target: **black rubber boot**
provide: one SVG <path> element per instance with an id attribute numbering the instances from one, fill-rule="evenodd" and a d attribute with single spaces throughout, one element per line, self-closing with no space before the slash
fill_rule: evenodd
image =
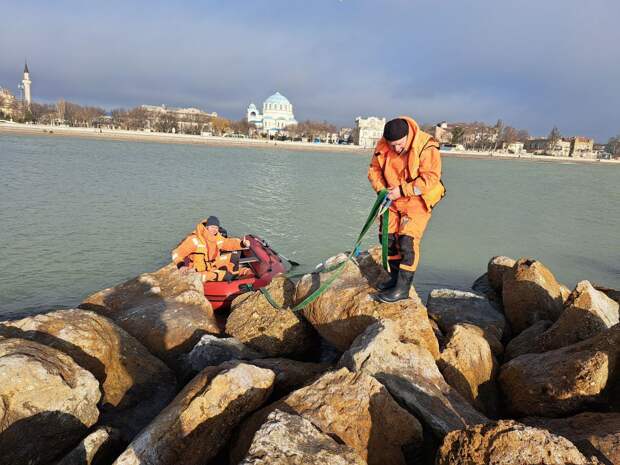
<path id="1" fill-rule="evenodd" d="M 399 271 L 400 260 L 389 260 L 390 272 L 390 279 L 387 281 L 376 286 L 379 291 L 384 291 L 392 288 L 396 285 Z"/>
<path id="2" fill-rule="evenodd" d="M 376 294 L 376 299 L 386 303 L 396 302 L 402 300 L 408 299 L 410 290 L 414 275 L 414 272 L 400 269 L 399 271 L 396 285 L 391 289 Z"/>

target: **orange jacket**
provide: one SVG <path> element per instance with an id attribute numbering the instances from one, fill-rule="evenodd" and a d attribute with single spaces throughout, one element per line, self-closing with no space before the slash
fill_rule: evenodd
<path id="1" fill-rule="evenodd" d="M 234 238 L 225 238 L 220 234 L 213 235 L 209 234 L 202 222 L 197 225 L 195 230 L 184 239 L 172 252 L 172 261 L 178 266 L 188 258 L 189 262 L 188 266 L 192 267 L 198 271 L 207 271 L 213 268 L 214 263 L 220 256 L 220 251 L 230 251 L 241 250 L 243 247 L 240 239 Z"/>
<path id="2" fill-rule="evenodd" d="M 430 196 L 434 198 L 443 194 L 443 187 L 440 183 L 441 173 L 441 161 L 438 142 L 430 135 L 422 131 L 414 120 L 408 117 L 401 117 L 409 123 L 409 131 L 404 154 L 400 155 L 393 151 L 386 140 L 382 137 L 378 142 L 368 170 L 368 178 L 374 190 L 378 192 L 383 189 L 400 186 L 402 193 L 405 198 L 417 197 L 430 210 L 429 202 L 426 197 Z M 433 201 L 431 206 L 437 202 Z"/>

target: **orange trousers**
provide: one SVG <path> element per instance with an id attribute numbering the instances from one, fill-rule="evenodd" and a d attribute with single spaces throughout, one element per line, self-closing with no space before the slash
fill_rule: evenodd
<path id="1" fill-rule="evenodd" d="M 432 214 L 426 208 L 421 198 L 417 197 L 406 197 L 398 199 L 392 203 L 389 210 L 388 233 L 388 248 L 389 260 L 399 262 L 400 269 L 411 271 L 416 271 L 420 257 L 420 243 L 425 230 Z M 407 236 L 411 240 L 404 240 L 403 236 Z M 380 230 L 380 234 L 384 233 Z"/>

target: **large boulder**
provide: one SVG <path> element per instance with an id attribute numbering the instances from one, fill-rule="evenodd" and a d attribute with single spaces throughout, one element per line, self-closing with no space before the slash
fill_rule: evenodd
<path id="1" fill-rule="evenodd" d="M 306 307 L 303 311 L 305 317 L 327 341 L 341 351 L 347 350 L 355 338 L 371 324 L 378 320 L 388 318 L 400 322 L 401 337 L 406 340 L 419 343 L 428 349 L 435 357 L 439 357 L 439 347 L 437 339 L 428 318 L 426 309 L 412 287 L 409 299 L 389 304 L 376 301 L 372 296 L 377 293 L 376 286 L 387 276 L 380 264 L 380 249 L 374 248 L 358 257 L 356 262 L 350 261 L 345 264 L 343 271 L 328 290 Z M 296 301 L 299 302 L 316 290 L 321 284 L 333 277 L 333 272 L 318 272 L 305 276 L 298 282 L 296 292 Z M 342 255 L 330 258 L 327 262 L 327 268 L 346 258 Z"/>
<path id="2" fill-rule="evenodd" d="M 520 333 L 507 344 L 504 354 L 504 363 L 523 354 L 539 352 L 535 349 L 541 337 L 553 324 L 553 322 L 546 320 L 540 320 L 535 323 Z"/>
<path id="3" fill-rule="evenodd" d="M 596 285 L 593 287 L 599 291 L 604 293 L 605 294 L 611 299 L 620 304 L 620 291 L 612 288 L 605 287 L 605 286 Z"/>
<path id="4" fill-rule="evenodd" d="M 485 296 L 495 306 L 500 310 L 503 308 L 501 297 L 501 293 L 497 293 L 491 286 L 488 279 L 488 273 L 484 273 L 484 274 L 478 277 L 472 284 L 471 289 L 478 294 Z"/>
<path id="5" fill-rule="evenodd" d="M 551 272 L 541 262 L 526 258 L 520 258 L 511 269 L 503 273 L 502 297 L 503 295 L 504 312 L 514 333 L 518 334 L 539 320 L 545 320 L 556 321 L 562 312 L 563 308 L 563 299 L 560 285 Z"/>
<path id="6" fill-rule="evenodd" d="M 493 290 L 500 295 L 502 295 L 503 282 L 504 274 L 512 269 L 516 262 L 514 259 L 504 256 L 495 256 L 490 259 L 487 266 L 488 281 Z"/>
<path id="7" fill-rule="evenodd" d="M 234 427 L 241 421 L 244 416 L 258 408 L 270 394 L 275 377 L 272 371 L 241 363 L 229 363 L 203 370 L 179 393 L 172 403 L 161 412 L 150 425 L 141 432 L 113 464 L 118 465 L 139 465 L 143 464 L 156 465 L 201 465 L 209 462 L 227 442 Z"/>
<path id="8" fill-rule="evenodd" d="M 427 305 L 429 316 L 436 321 L 440 329 L 445 333 L 450 332 L 455 324 L 467 323 L 481 328 L 490 344 L 494 347 L 501 347 L 501 341 L 506 330 L 506 319 L 487 298 L 479 294 L 464 291 L 448 289 L 434 289 L 429 295 Z"/>
<path id="9" fill-rule="evenodd" d="M 521 350 L 515 352 L 513 347 L 512 354 L 539 353 L 567 346 L 587 339 L 619 323 L 619 305 L 603 293 L 597 290 L 587 281 L 580 281 L 566 302 L 564 310 L 558 319 L 546 331 L 531 339 L 532 332 L 528 337 L 530 343 L 526 346 L 521 340 L 518 344 Z"/>
<path id="10" fill-rule="evenodd" d="M 100 398 L 99 383 L 92 374 L 78 365 L 67 355 L 53 348 L 29 340 L 10 338 L 1 338 L 0 344 L 0 461 L 5 464 L 18 465 L 49 464 L 78 443 L 90 427 L 97 422 L 99 415 L 97 404 Z"/>
<path id="11" fill-rule="evenodd" d="M 287 309 L 292 307 L 295 291 L 295 283 L 283 276 L 275 278 L 266 288 L 276 303 L 286 309 L 282 310 L 273 307 L 260 291 L 239 296 L 231 303 L 231 311 L 226 324 L 226 333 L 251 348 L 268 356 L 273 357 L 288 355 L 301 355 L 308 352 L 317 345 L 316 334 L 312 328 L 299 314 Z"/>
<path id="12" fill-rule="evenodd" d="M 109 465 L 123 451 L 120 431 L 109 427 L 99 427 L 87 436 L 69 453 L 54 465 Z"/>
<path id="13" fill-rule="evenodd" d="M 330 365 L 326 363 L 319 363 L 303 362 L 282 358 L 266 358 L 262 359 L 255 359 L 248 363 L 268 369 L 274 372 L 276 376 L 273 393 L 273 397 L 279 398 L 314 381 L 330 368 Z"/>
<path id="14" fill-rule="evenodd" d="M 345 445 L 337 443 L 334 439 L 323 433 L 309 421 L 302 417 L 276 410 L 267 417 L 265 422 L 255 434 L 247 456 L 239 465 L 362 465 L 366 464 L 353 449 Z"/>
<path id="15" fill-rule="evenodd" d="M 225 338 L 221 338 L 211 335 L 204 335 L 188 355 L 187 359 L 191 369 L 197 372 L 209 366 L 215 366 L 231 360 L 250 360 L 264 357 L 264 355 L 250 348 L 236 339 L 231 337 Z"/>
<path id="16" fill-rule="evenodd" d="M 269 414 L 275 410 L 279 410 L 302 416 L 311 422 L 325 434 L 350 447 L 370 465 L 379 465 L 406 464 L 402 450 L 404 446 L 418 444 L 422 442 L 422 427 L 417 420 L 398 405 L 382 385 L 373 378 L 362 373 L 351 373 L 346 368 L 333 372 L 327 373 L 313 383 L 292 393 L 285 398 L 255 413 L 241 426 L 236 443 L 231 450 L 231 463 L 238 463 L 247 453 L 255 433 L 266 420 Z"/>
<path id="17" fill-rule="evenodd" d="M 399 338 L 397 325 L 392 321 L 386 320 L 374 324 L 355 340 L 350 349 L 343 354 L 340 365 L 358 373 L 366 373 L 374 377 L 387 387 L 391 394 L 403 405 L 428 425 L 435 434 L 441 438 L 450 431 L 471 425 L 488 421 L 486 417 L 477 411 L 454 389 L 447 383 L 438 369 L 432 356 L 425 348 L 417 344 L 403 343 Z"/>
<path id="18" fill-rule="evenodd" d="M 489 344 L 478 327 L 467 324 L 458 324 L 452 327 L 446 346 L 437 362 L 438 366 L 446 381 L 454 388 L 471 404 L 478 410 L 493 418 L 497 418 L 499 411 L 499 394 L 496 379 L 499 369 L 499 365 L 493 354 Z"/>
<path id="19" fill-rule="evenodd" d="M 176 394 L 176 380 L 174 375 L 166 365 L 150 353 L 134 338 L 107 318 L 90 311 L 75 309 L 55 311 L 18 320 L 0 322 L 0 334 L 9 337 L 16 337 L 33 340 L 57 349 L 70 356 L 79 365 L 92 373 L 101 385 L 102 396 L 100 400 L 103 423 L 121 429 L 124 440 L 129 441 L 161 411 Z"/>
<path id="20" fill-rule="evenodd" d="M 513 421 L 505 420 L 485 425 L 478 425 L 459 431 L 454 431 L 446 436 L 437 454 L 436 465 L 586 465 L 591 463 L 571 442 L 562 437 L 553 435 L 547 431 L 526 426 Z"/>
<path id="21" fill-rule="evenodd" d="M 110 318 L 142 343 L 150 352 L 166 362 L 171 368 L 176 369 L 179 363 L 179 356 L 190 351 L 204 334 L 218 334 L 222 332 L 217 322 L 211 305 L 204 295 L 202 281 L 197 273 L 181 274 L 172 264 L 152 273 L 146 273 L 122 284 L 98 292 L 90 296 L 80 304 L 80 308 L 94 311 Z"/>
<path id="22" fill-rule="evenodd" d="M 522 355 L 503 365 L 500 372 L 499 380 L 508 407 L 515 415 L 524 415 L 550 417 L 565 416 L 583 411 L 592 405 L 607 406 L 609 402 L 618 402 L 620 372 L 620 323 L 613 327 L 585 341 L 544 353 Z"/>
<path id="23" fill-rule="evenodd" d="M 585 412 L 568 418 L 554 419 L 532 417 L 524 418 L 522 423 L 538 428 L 547 430 L 556 435 L 564 437 L 571 441 L 586 457 L 595 457 L 603 464 L 620 465 L 620 413 Z"/>

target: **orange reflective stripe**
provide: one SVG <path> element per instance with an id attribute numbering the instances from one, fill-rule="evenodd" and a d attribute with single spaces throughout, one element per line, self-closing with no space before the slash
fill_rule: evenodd
<path id="1" fill-rule="evenodd" d="M 388 256 L 388 260 L 398 260 L 402 259 L 402 256 L 399 254 L 396 255 Z"/>
<path id="2" fill-rule="evenodd" d="M 416 271 L 416 267 L 414 263 L 414 265 L 406 265 L 402 263 L 399 266 L 400 269 L 407 271 Z"/>

